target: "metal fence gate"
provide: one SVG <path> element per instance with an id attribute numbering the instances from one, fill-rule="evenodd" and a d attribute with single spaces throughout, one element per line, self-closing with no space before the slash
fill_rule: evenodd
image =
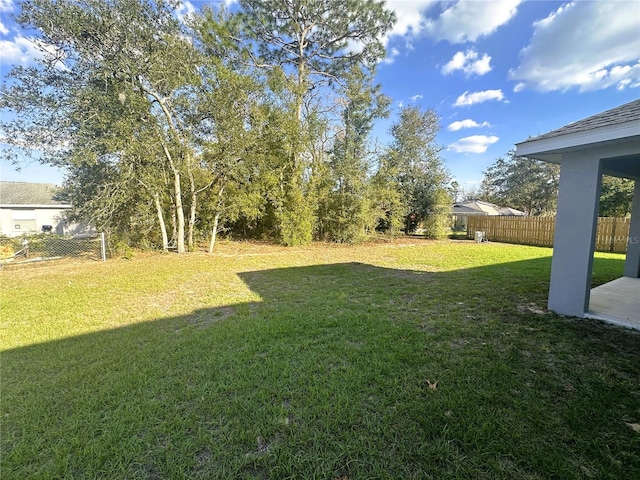
<path id="1" fill-rule="evenodd" d="M 106 242 L 105 233 L 100 234 L 86 235 L 75 237 L 68 237 L 49 234 L 42 234 L 18 237 L 0 237 L 0 265 L 12 265 L 59 260 L 64 258 L 71 259 L 80 259 L 98 261 L 106 261 Z"/>

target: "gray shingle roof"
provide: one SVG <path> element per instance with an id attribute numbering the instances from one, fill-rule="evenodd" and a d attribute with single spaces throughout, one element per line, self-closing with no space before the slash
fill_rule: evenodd
<path id="1" fill-rule="evenodd" d="M 602 127 L 620 124 L 640 119 L 640 100 L 636 100 L 631 102 L 569 124 L 557 129 L 528 140 L 526 141 L 532 141 L 555 137 L 594 129 Z"/>
<path id="2" fill-rule="evenodd" d="M 0 205 L 29 205 L 68 206 L 69 202 L 60 196 L 58 187 L 54 184 L 5 181 L 0 181 Z"/>
<path id="3" fill-rule="evenodd" d="M 452 212 L 454 214 L 474 213 L 478 214 L 497 215 L 524 215 L 524 212 L 507 207 L 500 207 L 491 203 L 478 200 L 471 200 L 473 201 L 460 202 L 453 205 Z"/>

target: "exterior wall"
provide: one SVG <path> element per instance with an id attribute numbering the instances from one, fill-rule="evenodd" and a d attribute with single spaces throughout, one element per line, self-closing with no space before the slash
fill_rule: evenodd
<path id="1" fill-rule="evenodd" d="M 470 216 L 485 216 L 489 215 L 485 212 L 480 212 L 474 213 L 470 212 L 468 213 L 458 213 L 452 214 L 452 225 L 457 227 L 461 230 L 467 230 L 468 226 L 468 220 Z"/>
<path id="2" fill-rule="evenodd" d="M 630 224 L 629 238 L 627 248 L 627 253 L 624 270 L 624 276 L 634 278 L 640 278 L 640 180 L 635 180 L 634 194 L 632 203 L 631 226 Z"/>
<path id="3" fill-rule="evenodd" d="M 581 151 L 564 154 L 562 159 L 558 197 L 558 203 L 554 239 L 554 249 L 552 262 L 548 308 L 560 314 L 583 317 L 588 310 L 593 258 L 601 180 L 601 152 Z"/>
<path id="4" fill-rule="evenodd" d="M 52 233 L 60 235 L 65 234 L 64 212 L 68 209 L 52 208 L 24 208 L 16 206 L 12 208 L 8 207 L 4 207 L 0 209 L 0 234 L 4 236 L 15 237 L 21 236 L 27 234 L 33 234 L 42 233 L 42 225 L 51 225 L 53 228 Z M 36 221 L 32 222 L 26 220 L 19 220 L 19 218 L 31 217 Z M 18 224 L 22 228 L 15 228 Z M 18 214 L 13 212 L 21 212 Z"/>
<path id="5" fill-rule="evenodd" d="M 9 209 L 1 208 L 0 211 L 0 235 L 5 236 L 12 236 L 11 233 L 13 229 L 12 224 L 11 226 L 12 220 L 11 213 Z"/>
<path id="6" fill-rule="evenodd" d="M 75 223 L 68 223 L 70 224 L 65 224 L 64 229 L 64 235 L 69 236 L 73 236 L 94 235 L 99 233 L 93 226 L 82 223 L 79 224 Z"/>

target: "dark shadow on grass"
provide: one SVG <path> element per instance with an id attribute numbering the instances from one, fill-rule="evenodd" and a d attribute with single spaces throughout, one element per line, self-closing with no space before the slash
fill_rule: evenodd
<path id="1" fill-rule="evenodd" d="M 640 433 L 633 430 L 640 421 L 640 334 L 590 321 L 561 318 L 545 310 L 550 258 L 445 272 L 406 271 L 353 263 L 279 269 L 240 273 L 242 280 L 264 300 L 259 303 L 233 305 L 7 351 L 2 356 L 2 478 L 350 478 L 640 478 Z M 597 259 L 595 282 L 610 280 L 622 269 L 621 260 Z"/>

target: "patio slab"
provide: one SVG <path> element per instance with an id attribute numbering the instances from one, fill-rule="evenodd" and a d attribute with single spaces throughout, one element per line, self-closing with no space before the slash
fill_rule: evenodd
<path id="1" fill-rule="evenodd" d="M 591 290 L 589 306 L 589 310 L 585 315 L 586 318 L 598 319 L 606 322 L 618 325 L 640 330 L 640 278 L 621 277 L 613 281 L 595 288 Z"/>

